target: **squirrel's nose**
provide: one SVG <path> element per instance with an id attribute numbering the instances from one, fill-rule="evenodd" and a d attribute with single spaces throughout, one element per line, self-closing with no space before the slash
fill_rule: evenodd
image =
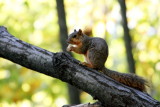
<path id="1" fill-rule="evenodd" d="M 71 43 L 72 39 L 70 38 L 69 37 L 66 41 L 67 43 Z"/>

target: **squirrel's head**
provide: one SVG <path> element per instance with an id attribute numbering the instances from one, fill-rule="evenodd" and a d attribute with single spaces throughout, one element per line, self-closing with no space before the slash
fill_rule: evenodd
<path id="1" fill-rule="evenodd" d="M 67 41 L 69 44 L 76 44 L 77 45 L 82 42 L 83 37 L 84 35 L 81 29 L 77 30 L 79 31 L 74 30 L 74 32 L 69 35 Z"/>

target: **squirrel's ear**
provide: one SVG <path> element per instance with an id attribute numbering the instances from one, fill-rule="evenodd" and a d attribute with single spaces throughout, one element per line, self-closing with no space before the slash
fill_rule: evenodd
<path id="1" fill-rule="evenodd" d="M 79 35 L 83 35 L 82 30 L 80 28 L 78 32 Z"/>
<path id="2" fill-rule="evenodd" d="M 74 29 L 74 32 L 76 32 L 76 29 Z"/>

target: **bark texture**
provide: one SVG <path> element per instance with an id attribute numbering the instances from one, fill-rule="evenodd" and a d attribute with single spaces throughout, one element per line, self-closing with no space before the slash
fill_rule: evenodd
<path id="1" fill-rule="evenodd" d="M 36 71 L 61 80 L 70 84 L 76 87 L 85 91 L 90 94 L 95 98 L 96 98 L 106 107 L 120 107 L 118 106 L 125 107 L 156 107 L 160 106 L 160 102 L 155 100 L 151 96 L 146 93 L 141 92 L 137 90 L 126 86 L 118 82 L 117 82 L 110 78 L 97 71 L 83 66 L 83 65 L 79 64 L 79 61 L 75 60 L 74 58 L 70 57 L 70 55 L 64 52 L 53 53 L 48 51 L 32 45 L 22 41 L 9 34 L 6 28 L 1 26 L 0 29 L 0 57 L 7 59 L 13 62 L 23 66 L 29 69 L 35 70 Z"/>

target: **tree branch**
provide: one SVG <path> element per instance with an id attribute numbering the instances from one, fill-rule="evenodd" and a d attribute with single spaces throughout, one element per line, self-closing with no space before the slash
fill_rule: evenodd
<path id="1" fill-rule="evenodd" d="M 48 51 L 32 45 L 22 41 L 9 34 L 6 28 L 2 26 L 0 28 L 0 57 L 7 59 L 13 62 L 23 66 L 29 69 L 35 70 L 36 71 L 61 80 L 65 82 L 67 82 L 74 86 L 87 92 L 93 96 L 93 97 L 98 99 L 100 102 L 106 106 L 135 106 L 137 107 L 142 106 L 146 106 L 150 107 L 155 106 L 160 106 L 160 102 L 157 101 L 147 94 L 139 91 L 130 87 L 128 87 L 118 82 L 117 82 L 97 71 L 83 66 L 83 65 L 79 64 L 79 61 L 76 60 L 66 53 L 65 52 L 53 53 Z"/>

